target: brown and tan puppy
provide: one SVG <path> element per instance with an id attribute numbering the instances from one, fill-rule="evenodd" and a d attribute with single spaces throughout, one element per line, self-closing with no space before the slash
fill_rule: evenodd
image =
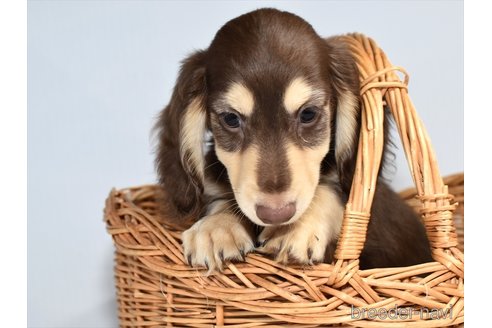
<path id="1" fill-rule="evenodd" d="M 262 9 L 241 16 L 226 23 L 218 32 L 208 49 L 194 53 L 184 61 L 170 103 L 163 111 L 157 123 L 159 142 L 156 161 L 160 182 L 170 201 L 166 206 L 167 216 L 194 218 L 195 222 L 183 235 L 184 251 L 190 265 L 207 267 L 211 270 L 220 270 L 225 260 L 241 260 L 245 254 L 254 250 L 272 254 L 279 261 L 306 264 L 323 261 L 331 262 L 341 226 L 344 205 L 348 197 L 354 171 L 360 122 L 358 71 L 353 59 L 343 43 L 336 38 L 322 39 L 303 18 L 273 9 Z M 366 244 L 361 256 L 361 268 L 411 265 L 432 260 L 424 228 L 412 210 L 380 179 L 377 187 Z"/>

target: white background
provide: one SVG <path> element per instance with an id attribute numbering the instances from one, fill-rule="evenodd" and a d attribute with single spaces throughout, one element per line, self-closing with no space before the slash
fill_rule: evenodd
<path id="1" fill-rule="evenodd" d="M 113 284 L 113 246 L 102 219 L 104 201 L 110 189 L 154 182 L 153 153 L 150 132 L 156 116 L 169 99 L 180 61 L 193 50 L 207 47 L 216 32 L 226 21 L 255 8 L 270 6 L 293 12 L 308 20 L 322 36 L 358 31 L 374 37 L 394 64 L 405 67 L 410 74 L 410 94 L 430 134 L 443 174 L 463 171 L 463 3 L 458 1 L 366 1 L 260 2 L 190 1 L 178 2 L 86 1 L 29 1 L 28 7 L 28 326 L 33 327 L 113 327 L 117 325 L 115 295 Z M 395 188 L 400 189 L 411 184 L 403 156 L 399 153 L 392 179 Z"/>

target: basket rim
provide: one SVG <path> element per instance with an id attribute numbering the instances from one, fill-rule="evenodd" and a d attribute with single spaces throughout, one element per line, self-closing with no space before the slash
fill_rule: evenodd
<path id="1" fill-rule="evenodd" d="M 149 282 L 151 275 L 145 274 L 145 282 L 134 279 L 133 286 L 151 286 L 158 283 L 162 290 L 162 298 L 180 288 L 187 288 L 193 291 L 193 297 L 204 296 L 216 307 L 234 307 L 243 311 L 262 311 L 273 318 L 299 324 L 305 321 L 305 317 L 288 314 L 304 311 L 314 316 L 335 304 L 329 298 L 307 301 L 284 298 L 284 303 L 273 302 L 268 299 L 276 296 L 278 291 L 261 279 L 250 278 L 256 276 L 263 277 L 280 274 L 287 281 L 277 286 L 289 293 L 295 293 L 301 289 L 309 290 L 312 298 L 319 297 L 316 288 L 324 295 L 330 295 L 335 299 L 345 298 L 353 307 L 357 305 L 370 307 L 383 306 L 389 301 L 387 297 L 369 304 L 344 291 L 350 283 L 346 280 L 350 268 L 343 268 L 335 274 L 335 264 L 321 264 L 307 268 L 281 265 L 258 254 L 248 254 L 245 263 L 230 263 L 224 272 L 207 275 L 206 269 L 191 268 L 185 264 L 184 259 L 180 254 L 179 232 L 172 228 L 165 228 L 152 213 L 151 199 L 160 188 L 156 185 L 139 186 L 112 190 L 107 200 L 105 214 L 108 231 L 113 237 L 116 247 L 117 258 L 124 257 L 136 268 L 152 270 L 159 281 Z M 386 291 L 404 297 L 413 298 L 412 294 L 426 289 L 430 290 L 441 281 L 451 281 L 455 275 L 439 262 L 431 262 L 409 267 L 356 270 L 361 282 L 366 283 L 378 290 L 387 285 Z M 436 292 L 430 291 L 430 297 L 436 296 L 441 298 L 440 302 L 420 303 L 420 306 L 426 305 L 435 307 L 452 304 L 453 311 L 458 314 L 451 320 L 436 320 L 435 326 L 462 323 L 463 319 L 464 281 L 456 278 L 456 285 L 446 287 L 453 295 L 447 294 L 440 290 Z M 337 319 L 361 326 L 371 326 L 370 322 L 342 319 L 343 313 L 329 319 L 322 316 L 316 319 L 322 325 Z M 426 286 L 425 281 L 419 280 L 404 282 L 405 278 L 422 272 L 429 272 L 431 276 Z M 240 281 L 234 285 L 224 285 L 224 281 L 228 281 L 239 275 L 252 285 Z M 117 265 L 117 282 L 129 274 L 118 271 L 131 269 Z M 133 245 L 122 237 L 133 234 L 139 237 Z M 338 285 L 328 283 L 333 274 L 341 279 Z M 144 234 L 152 235 L 150 244 L 143 242 Z M 423 322 L 419 320 L 408 324 L 421 327 Z M 172 277 L 172 289 L 169 278 L 164 277 Z M 433 321 L 426 320 L 424 326 Z M 381 321 L 381 327 L 388 322 Z M 169 251 L 174 246 L 177 251 Z"/>

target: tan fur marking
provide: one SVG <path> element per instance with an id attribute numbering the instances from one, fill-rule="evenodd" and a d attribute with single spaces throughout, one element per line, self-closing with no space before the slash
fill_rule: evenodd
<path id="1" fill-rule="evenodd" d="M 344 154 L 351 150 L 353 138 L 355 138 L 357 125 L 357 119 L 356 121 L 358 106 L 358 98 L 347 92 L 341 95 L 340 98 L 337 110 L 337 128 L 336 135 L 337 133 L 336 144 L 336 157 L 339 158 Z"/>
<path id="2" fill-rule="evenodd" d="M 309 84 L 305 79 L 301 77 L 297 77 L 288 85 L 285 91 L 284 96 L 284 105 L 286 110 L 290 113 L 294 113 L 304 104 L 309 100 L 313 98 L 323 97 L 323 92 L 312 88 Z"/>
<path id="3" fill-rule="evenodd" d="M 286 223 L 291 223 L 298 219 L 308 207 L 312 200 L 314 193 L 319 182 L 320 175 L 319 168 L 322 160 L 329 150 L 330 141 L 328 137 L 323 144 L 315 148 L 308 148 L 302 149 L 291 143 L 286 144 L 287 156 L 291 172 L 293 172 L 291 186 L 291 192 L 295 192 L 297 199 L 297 213 Z"/>
<path id="4" fill-rule="evenodd" d="M 253 111 L 254 107 L 254 98 L 252 92 L 246 87 L 242 84 L 238 83 L 233 83 L 228 89 L 224 97 L 226 102 L 234 109 L 240 113 L 245 116 L 250 116 Z"/>
<path id="5" fill-rule="evenodd" d="M 206 129 L 206 115 L 205 111 L 201 106 L 201 99 L 195 97 L 189 105 L 181 123 L 182 127 L 180 133 L 180 146 L 181 160 L 184 165 L 194 171 L 203 181 L 204 173 L 204 165 L 203 142 Z"/>
<path id="6" fill-rule="evenodd" d="M 235 196 L 237 202 L 246 216 L 252 221 L 257 224 L 263 224 L 256 216 L 256 211 L 255 207 L 256 203 L 256 196 L 260 193 L 256 181 L 256 169 L 259 155 L 256 147 L 252 145 L 242 153 L 238 152 L 228 152 L 217 146 L 216 149 L 216 153 L 219 160 L 225 165 Z"/>

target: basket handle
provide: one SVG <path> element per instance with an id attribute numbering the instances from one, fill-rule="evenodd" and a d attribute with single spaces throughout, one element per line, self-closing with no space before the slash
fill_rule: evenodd
<path id="1" fill-rule="evenodd" d="M 384 53 L 373 40 L 361 34 L 351 34 L 341 38 L 347 43 L 356 60 L 360 72 L 362 105 L 362 126 L 359 140 L 357 161 L 349 199 L 345 210 L 341 233 L 335 253 L 335 259 L 343 261 L 358 260 L 365 242 L 370 213 L 383 150 L 384 136 L 383 126 L 384 114 L 383 104 L 388 104 L 396 123 L 419 199 L 422 203 L 421 213 L 432 249 L 434 259 L 445 265 L 460 276 L 463 276 L 463 254 L 457 249 L 458 241 L 452 215 L 457 204 L 452 204 L 453 196 L 448 193 L 448 188 L 443 182 L 429 138 L 422 123 L 419 118 L 407 92 L 408 76 L 402 68 L 392 66 Z M 405 77 L 403 82 L 395 72 L 400 71 Z"/>

